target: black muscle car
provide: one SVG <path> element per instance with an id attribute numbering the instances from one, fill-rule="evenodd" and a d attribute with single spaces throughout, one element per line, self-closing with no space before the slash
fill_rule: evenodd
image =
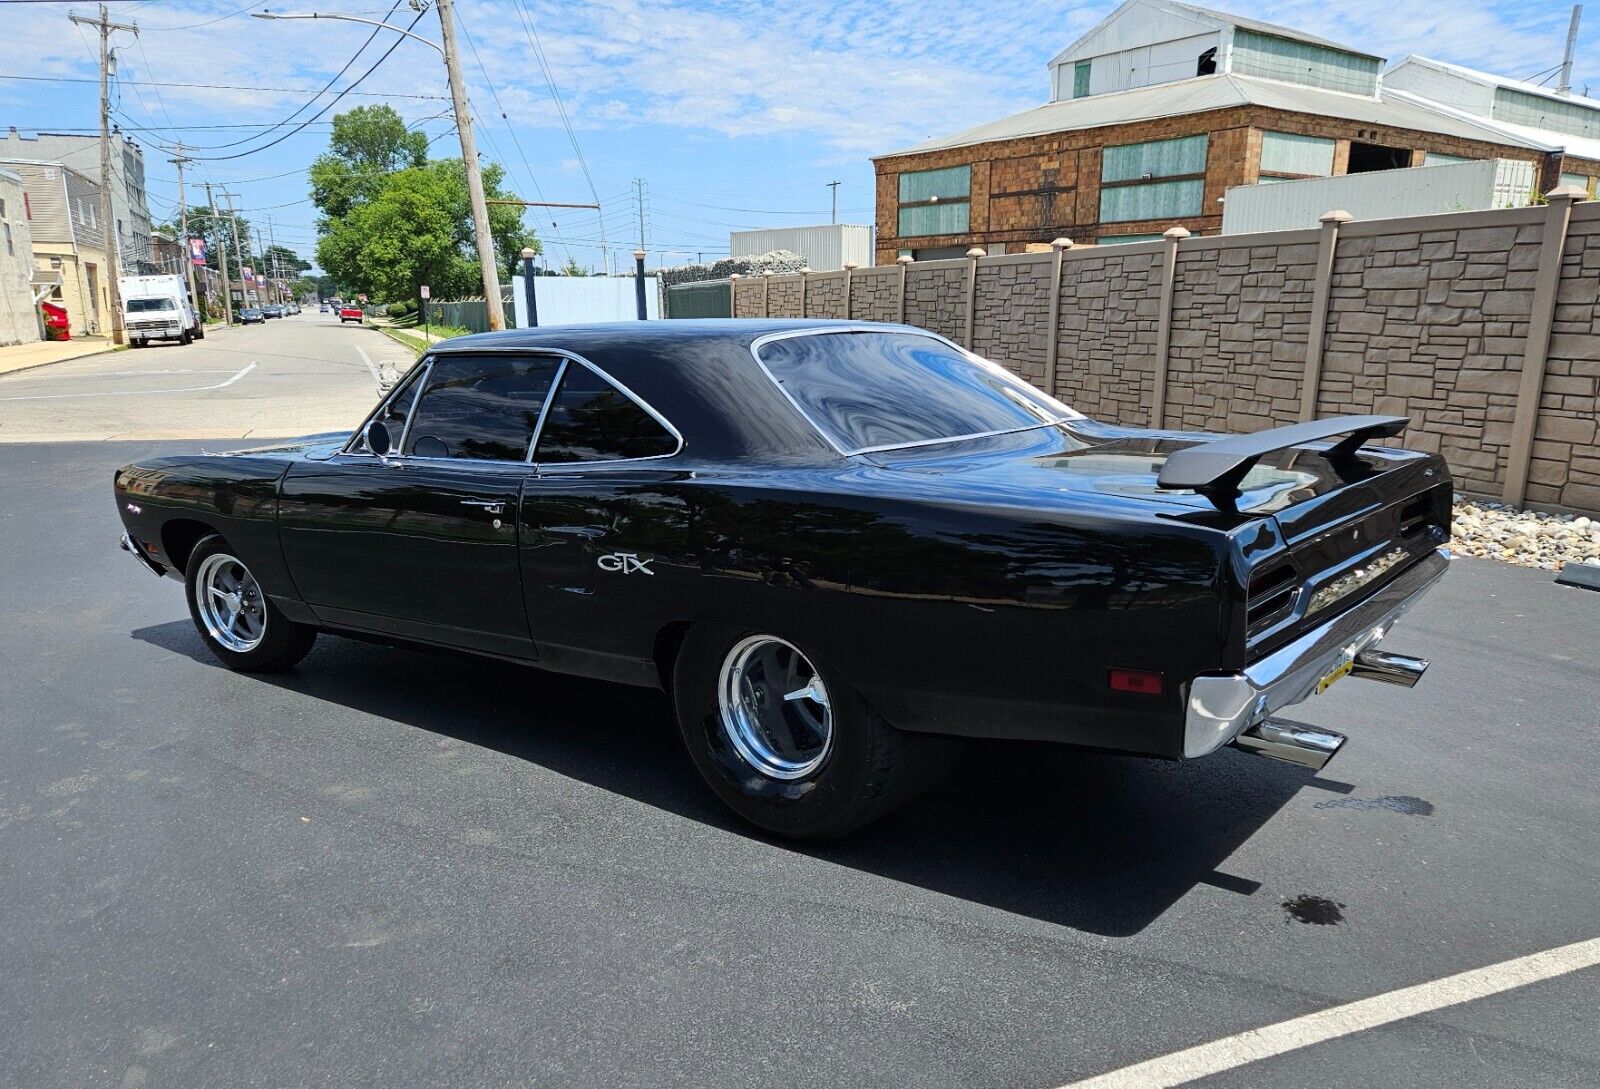
<path id="1" fill-rule="evenodd" d="M 1403 417 L 1342 417 L 1232 438 L 1134 429 L 1095 422 L 943 338 L 913 327 L 864 323 L 720 320 L 648 322 L 483 334 L 437 344 L 356 431 L 230 454 L 159 457 L 126 466 L 114 478 L 124 546 L 149 570 L 183 579 L 198 634 L 225 665 L 242 672 L 287 669 L 306 655 L 318 631 L 447 647 L 670 692 L 686 747 L 711 788 L 740 815 L 794 837 L 839 835 L 882 814 L 952 766 L 962 737 L 1029 738 L 1170 759 L 1200 758 L 1227 744 L 1320 768 L 1345 739 L 1278 719 L 1277 713 L 1348 674 L 1413 685 L 1428 663 L 1376 649 L 1395 621 L 1445 570 L 1452 480 L 1438 456 L 1363 445 L 1402 430 Z"/>

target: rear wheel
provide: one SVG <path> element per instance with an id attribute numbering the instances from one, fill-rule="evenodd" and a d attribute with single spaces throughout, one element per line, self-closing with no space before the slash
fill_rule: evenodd
<path id="1" fill-rule="evenodd" d="M 192 340 L 191 332 L 188 330 L 181 331 L 178 339 L 181 346 L 186 346 L 190 344 Z"/>
<path id="2" fill-rule="evenodd" d="M 203 326 L 197 325 L 193 332 L 194 339 L 201 340 L 205 339 L 205 331 Z"/>
<path id="3" fill-rule="evenodd" d="M 837 670 L 793 642 L 770 632 L 704 625 L 690 632 L 674 666 L 673 693 L 680 729 L 693 762 L 713 791 L 740 816 L 770 831 L 795 838 L 820 839 L 844 835 L 880 817 L 922 791 L 947 770 L 961 747 L 958 741 L 897 731 L 872 710 Z"/>
<path id="4" fill-rule="evenodd" d="M 229 668 L 241 672 L 275 672 L 291 668 L 309 652 L 317 634 L 313 628 L 289 620 L 267 598 L 251 572 L 219 535 L 203 538 L 192 551 L 187 563 L 186 584 L 188 602 L 195 627 L 212 653 Z"/>

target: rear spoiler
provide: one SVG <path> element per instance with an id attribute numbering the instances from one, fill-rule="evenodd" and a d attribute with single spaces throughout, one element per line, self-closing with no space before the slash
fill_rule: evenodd
<path id="1" fill-rule="evenodd" d="M 1158 477 L 1158 487 L 1177 489 L 1191 489 L 1205 493 L 1232 493 L 1257 460 L 1268 453 L 1343 435 L 1347 437 L 1322 453 L 1327 457 L 1351 456 L 1371 438 L 1398 436 L 1409 422 L 1409 417 L 1366 415 L 1336 417 L 1277 428 L 1250 434 L 1230 436 L 1177 451 L 1168 457 Z"/>

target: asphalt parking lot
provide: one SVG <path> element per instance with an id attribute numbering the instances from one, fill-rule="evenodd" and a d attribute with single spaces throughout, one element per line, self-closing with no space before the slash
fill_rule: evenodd
<path id="1" fill-rule="evenodd" d="M 325 636 L 296 672 L 270 678 L 233 675 L 212 662 L 191 627 L 177 583 L 150 577 L 117 549 L 111 470 L 134 457 L 191 443 L 102 442 L 0 445 L 0 996 L 0 1084 L 34 1088 L 99 1086 L 1060 1086 L 1244 1030 L 1600 935 L 1600 594 L 1555 586 L 1546 573 L 1462 560 L 1390 641 L 1435 663 L 1415 691 L 1346 680 L 1295 716 L 1349 733 L 1346 750 L 1319 776 L 1231 751 L 1182 767 L 1014 744 L 971 748 L 958 778 L 851 840 L 798 850 L 737 825 L 693 776 L 661 697 L 489 662 L 400 651 Z M 1199 1087 L 1600 1085 L 1600 968 L 1590 968 L 1208 1076 Z"/>

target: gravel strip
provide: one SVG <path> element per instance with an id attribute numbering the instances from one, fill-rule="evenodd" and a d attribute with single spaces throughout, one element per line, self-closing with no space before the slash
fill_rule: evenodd
<path id="1" fill-rule="evenodd" d="M 1451 549 L 1463 555 L 1492 558 L 1521 566 L 1559 571 L 1568 563 L 1600 564 L 1600 522 L 1585 516 L 1548 514 L 1518 509 L 1507 504 L 1470 500 L 1457 495 L 1454 506 Z"/>

